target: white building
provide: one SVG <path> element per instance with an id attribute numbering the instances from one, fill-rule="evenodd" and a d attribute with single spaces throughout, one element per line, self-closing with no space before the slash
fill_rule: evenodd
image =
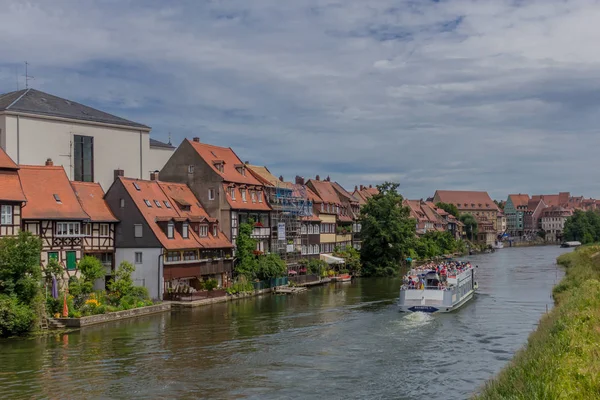
<path id="1" fill-rule="evenodd" d="M 550 242 L 561 241 L 564 231 L 564 226 L 567 219 L 573 215 L 573 210 L 558 206 L 552 206 L 543 210 L 541 214 L 541 225 L 542 229 L 545 233 L 545 239 Z"/>
<path id="2" fill-rule="evenodd" d="M 71 181 L 99 182 L 106 192 L 114 180 L 114 170 L 119 169 L 124 170 L 125 176 L 144 179 L 149 178 L 151 171 L 160 170 L 174 149 L 172 146 L 149 139 L 150 127 L 115 116 L 72 101 L 55 96 L 33 89 L 27 89 L 0 95 L 0 147 L 18 164 L 31 164 L 36 165 L 48 158 L 52 159 L 55 165 L 62 165 Z"/>

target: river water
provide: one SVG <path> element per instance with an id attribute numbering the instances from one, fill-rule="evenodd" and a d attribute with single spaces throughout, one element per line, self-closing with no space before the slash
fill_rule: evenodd
<path id="1" fill-rule="evenodd" d="M 400 281 L 396 279 L 360 279 L 354 282 L 317 287 L 295 296 L 265 296 L 189 310 L 150 316 L 92 327 L 73 333 L 35 339 L 0 341 L 0 398 L 14 399 L 25 398 L 73 399 L 78 398 L 154 398 L 355 399 L 466 399 L 502 368 L 525 342 L 542 314 L 552 306 L 551 288 L 563 277 L 554 260 L 566 250 L 553 247 L 506 248 L 493 254 L 472 256 L 470 260 L 476 265 L 480 291 L 476 298 L 455 313 L 435 315 L 399 313 L 395 307 Z"/>

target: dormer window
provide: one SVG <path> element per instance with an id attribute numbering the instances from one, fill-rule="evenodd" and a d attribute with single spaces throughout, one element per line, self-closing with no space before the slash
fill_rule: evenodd
<path id="1" fill-rule="evenodd" d="M 189 224 L 186 222 L 184 222 L 182 228 L 182 237 L 185 239 L 189 238 Z"/>
<path id="2" fill-rule="evenodd" d="M 214 224 L 212 228 L 212 234 L 214 237 L 218 237 L 218 228 L 217 224 Z"/>
<path id="3" fill-rule="evenodd" d="M 162 208 L 161 204 L 158 200 L 154 200 L 155 205 L 159 208 Z"/>
<path id="4" fill-rule="evenodd" d="M 257 194 L 258 198 L 258 202 L 261 203 L 263 202 L 262 192 L 260 190 Z"/>
<path id="5" fill-rule="evenodd" d="M 216 160 L 212 162 L 214 166 L 219 172 L 223 173 L 224 171 L 224 162 L 221 160 Z"/>
<path id="6" fill-rule="evenodd" d="M 202 237 L 207 237 L 208 235 L 208 226 L 206 225 L 200 225 L 199 230 L 199 236 Z"/>
<path id="7" fill-rule="evenodd" d="M 148 207 L 152 207 L 152 206 L 149 200 L 145 199 L 144 198 L 144 202 L 147 206 Z"/>
<path id="8" fill-rule="evenodd" d="M 256 193 L 253 189 L 251 192 L 251 197 L 252 203 L 256 203 Z"/>
<path id="9" fill-rule="evenodd" d="M 235 193 L 236 195 L 235 187 L 231 187 L 233 188 L 230 188 L 230 195 L 232 199 L 232 200 L 236 200 L 236 198 Z"/>
<path id="10" fill-rule="evenodd" d="M 138 184 L 136 183 L 138 182 L 132 182 L 133 185 L 137 191 L 140 191 L 140 188 Z"/>
<path id="11" fill-rule="evenodd" d="M 166 208 L 170 209 L 171 207 L 170 203 L 169 202 L 165 200 L 164 203 L 166 207 Z"/>
<path id="12" fill-rule="evenodd" d="M 325 212 L 325 208 L 323 203 L 321 203 L 320 211 L 323 212 Z"/>
<path id="13" fill-rule="evenodd" d="M 169 239 L 173 239 L 174 237 L 174 224 L 173 222 L 169 222 L 167 226 L 167 236 Z"/>
<path id="14" fill-rule="evenodd" d="M 245 167 L 243 166 L 236 166 L 236 170 L 239 171 L 237 172 L 244 176 L 246 175 Z"/>
<path id="15" fill-rule="evenodd" d="M 243 202 L 246 202 L 247 200 L 247 195 L 246 197 L 247 192 L 246 189 L 242 189 L 240 190 L 241 192 L 241 197 Z"/>

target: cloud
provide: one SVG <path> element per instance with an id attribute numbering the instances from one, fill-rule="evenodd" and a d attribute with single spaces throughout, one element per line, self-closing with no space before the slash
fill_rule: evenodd
<path id="1" fill-rule="evenodd" d="M 600 196 L 600 190 L 587 184 L 594 181 L 600 122 L 600 57 L 595 43 L 600 31 L 600 6 L 594 1 L 477 1 L 467 0 L 423 1 L 301 0 L 290 2 L 259 0 L 144 2 L 7 1 L 0 16 L 0 92 L 15 90 L 16 70 L 29 60 L 34 87 L 153 126 L 152 137 L 165 140 L 171 131 L 174 142 L 196 135 L 206 142 L 233 147 L 244 160 L 267 165 L 277 175 L 329 176 L 351 189 L 356 184 L 376 184 L 386 179 L 400 181 L 403 194 L 416 198 L 431 196 L 436 189 L 487 189 L 495 198 L 505 198 L 508 192 L 548 192 L 566 190 L 588 196 Z"/>

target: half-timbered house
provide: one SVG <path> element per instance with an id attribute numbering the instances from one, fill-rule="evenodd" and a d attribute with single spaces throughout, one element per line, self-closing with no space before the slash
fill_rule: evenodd
<path id="1" fill-rule="evenodd" d="M 26 198 L 20 183 L 18 173 L 18 167 L 10 157 L 0 147 L 0 237 L 13 236 L 19 233 L 21 222 L 21 214 L 22 206 L 25 202 Z"/>
<path id="2" fill-rule="evenodd" d="M 136 265 L 135 277 L 140 285 L 146 286 L 153 298 L 162 298 L 166 288 L 187 286 L 198 289 L 201 281 L 208 279 L 216 279 L 221 286 L 227 286 L 233 270 L 233 247 L 231 243 L 220 229 L 218 219 L 210 217 L 187 185 L 182 184 L 158 181 L 157 174 L 153 174 L 153 180 L 138 180 L 118 176 L 105 197 L 107 203 L 120 222 L 116 232 L 116 263 L 126 260 Z"/>
<path id="3" fill-rule="evenodd" d="M 27 204 L 22 210 L 22 224 L 24 229 L 40 236 L 43 246 L 41 256 L 41 264 L 45 266 L 52 257 L 65 267 L 68 276 L 73 276 L 77 271 L 77 264 L 83 255 L 83 246 L 85 234 L 82 227 L 89 219 L 79 202 L 62 166 L 54 166 L 50 158 L 44 166 L 31 166 L 21 165 L 18 172 L 23 190 L 27 199 Z"/>
<path id="4" fill-rule="evenodd" d="M 84 234 L 83 241 L 83 249 L 84 255 L 89 255 L 98 258 L 106 268 L 106 275 L 113 275 L 115 267 L 114 261 L 115 243 L 115 232 L 118 221 L 104 200 L 104 192 L 99 183 L 77 182 L 70 182 L 79 202 L 85 212 L 89 217 L 88 221 L 84 222 L 82 230 Z"/>

